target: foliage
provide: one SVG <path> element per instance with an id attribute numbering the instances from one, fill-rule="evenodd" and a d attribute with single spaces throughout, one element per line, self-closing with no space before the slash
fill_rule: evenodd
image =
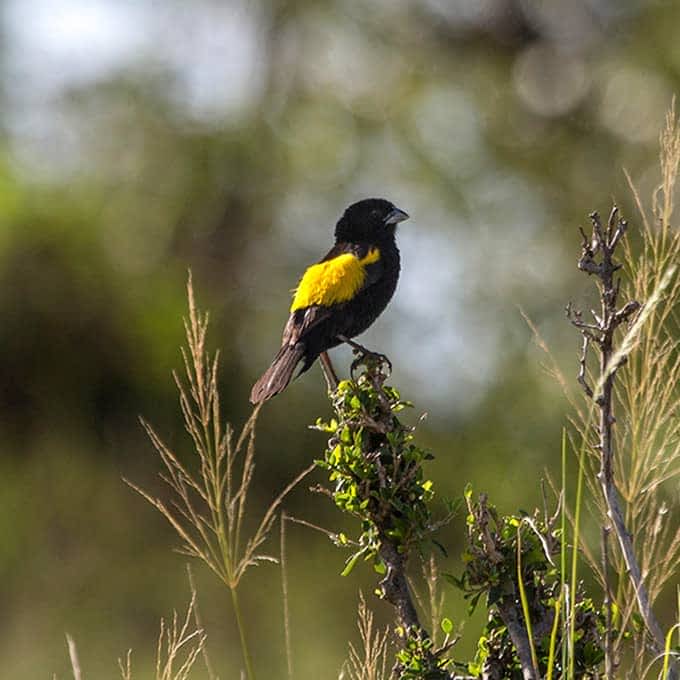
<path id="1" fill-rule="evenodd" d="M 499 680 L 506 678 L 521 680 L 523 666 L 520 657 L 522 647 L 534 651 L 533 657 L 541 677 L 545 677 L 549 667 L 548 659 L 555 656 L 551 649 L 566 643 L 561 634 L 551 641 L 563 581 L 557 559 L 561 549 L 561 530 L 554 527 L 557 516 L 542 518 L 537 510 L 533 515 L 501 515 L 482 493 L 476 501 L 472 499 L 472 489 L 468 487 L 465 493 L 468 506 L 468 542 L 463 558 L 465 568 L 461 577 L 448 576 L 449 581 L 464 592 L 471 613 L 483 596 L 488 612 L 487 623 L 479 640 L 476 657 L 468 667 L 473 676 Z M 602 644 L 604 617 L 591 600 L 580 591 L 576 595 L 576 620 L 573 652 L 577 678 L 593 678 L 597 676 L 604 654 Z M 558 662 L 552 670 L 562 674 L 564 670 Z M 529 629 L 533 639 L 526 638 Z"/>
<path id="2" fill-rule="evenodd" d="M 402 627 L 397 627 L 397 633 L 401 643 L 401 647 L 396 655 L 397 662 L 393 673 L 400 680 L 444 680 L 450 677 L 446 669 L 452 665 L 452 660 L 448 659 L 445 654 L 448 650 L 448 645 L 441 648 L 435 648 L 433 641 L 430 637 L 421 627 L 413 626 L 406 629 Z"/>
<path id="3" fill-rule="evenodd" d="M 381 384 L 385 377 L 379 366 L 371 366 L 355 380 L 341 381 L 331 398 L 336 417 L 327 422 L 318 420 L 314 427 L 330 434 L 325 456 L 317 465 L 329 471 L 329 481 L 334 484 L 331 496 L 339 509 L 356 517 L 361 522 L 361 532 L 357 539 L 350 541 L 342 535 L 339 541 L 354 545 L 358 548 L 348 560 L 344 575 L 348 574 L 359 559 L 375 559 L 377 569 L 384 571 L 385 565 L 380 563 L 379 552 L 381 537 L 388 537 L 403 554 L 430 536 L 434 526 L 430 506 L 434 497 L 433 482 L 424 476 L 423 463 L 433 458 L 432 453 L 414 444 L 414 429 L 403 424 L 395 414 L 412 405 L 402 400 L 397 389 Z"/>
<path id="4" fill-rule="evenodd" d="M 364 366 L 357 379 L 341 381 L 331 396 L 335 417 L 327 422 L 319 420 L 314 427 L 330 435 L 324 458 L 317 464 L 328 472 L 333 489 L 327 492 L 340 510 L 359 520 L 361 534 L 354 540 L 342 534 L 338 535 L 337 544 L 353 546 L 354 550 L 343 571 L 346 576 L 360 559 L 373 560 L 376 571 L 383 576 L 378 594 L 396 607 L 398 623 L 395 629 L 400 642 L 394 673 L 403 680 L 419 678 L 448 678 L 445 668 L 451 663 L 446 654 L 451 645 L 447 639 L 441 647 L 435 648 L 432 638 L 420 624 L 406 579 L 405 570 L 408 556 L 415 549 L 422 552 L 424 543 L 443 522 L 434 520 L 431 507 L 434 496 L 433 484 L 424 473 L 423 464 L 433 458 L 433 454 L 414 443 L 414 428 L 404 425 L 396 414 L 412 404 L 401 399 L 397 390 L 384 384 L 387 375 L 385 358 L 365 353 L 352 366 Z"/>

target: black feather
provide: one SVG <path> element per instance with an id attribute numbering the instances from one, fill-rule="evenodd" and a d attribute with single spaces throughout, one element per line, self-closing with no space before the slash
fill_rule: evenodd
<path id="1" fill-rule="evenodd" d="M 284 390 L 290 382 L 297 365 L 304 354 L 304 345 L 285 345 L 280 349 L 271 365 L 254 385 L 251 391 L 250 398 L 251 403 L 256 404 L 264 402 Z"/>

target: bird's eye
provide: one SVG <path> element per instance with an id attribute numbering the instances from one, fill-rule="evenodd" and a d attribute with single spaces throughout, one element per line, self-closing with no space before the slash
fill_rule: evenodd
<path id="1" fill-rule="evenodd" d="M 373 218 L 378 218 L 380 217 L 380 213 L 379 210 L 375 209 L 371 211 L 370 216 Z"/>

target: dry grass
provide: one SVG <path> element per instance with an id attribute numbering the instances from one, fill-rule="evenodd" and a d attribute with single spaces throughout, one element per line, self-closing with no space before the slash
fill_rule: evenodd
<path id="1" fill-rule="evenodd" d="M 347 678 L 351 680 L 387 680 L 392 675 L 387 665 L 389 647 L 388 642 L 389 629 L 376 630 L 373 615 L 366 603 L 363 593 L 360 593 L 357 624 L 359 629 L 361 644 L 359 650 L 350 642 L 349 649 L 349 657 L 340 675 L 340 680 Z"/>
<path id="2" fill-rule="evenodd" d="M 172 622 L 168 624 L 161 618 L 160 629 L 157 646 L 155 680 L 188 680 L 194 665 L 204 649 L 206 637 L 202 629 L 194 626 L 195 617 L 196 595 L 194 590 L 190 603 L 184 616 L 181 620 L 177 612 L 173 612 Z M 119 667 L 122 680 L 133 680 L 131 657 L 131 651 L 127 652 L 125 659 L 119 659 Z"/>
<path id="3" fill-rule="evenodd" d="M 82 680 L 82 674 L 76 644 L 72 637 L 68 634 L 66 634 L 67 645 L 68 649 L 70 662 L 74 680 Z"/>
<path id="4" fill-rule="evenodd" d="M 442 632 L 441 625 L 445 601 L 445 593 L 443 587 L 444 580 L 441 574 L 434 555 L 432 553 L 427 560 L 423 559 L 422 564 L 422 579 L 426 592 L 422 594 L 413 579 L 409 579 L 409 586 L 420 610 L 424 612 L 429 620 L 429 630 L 432 641 L 435 647 L 442 641 Z"/>
<path id="5" fill-rule="evenodd" d="M 631 534 L 643 581 L 652 607 L 665 588 L 676 578 L 680 564 L 680 529 L 672 518 L 679 510 L 670 506 L 675 495 L 670 490 L 680 474 L 680 357 L 677 339 L 680 335 L 680 275 L 680 232 L 673 226 L 674 196 L 680 163 L 680 130 L 673 105 L 660 138 L 661 182 L 652 197 L 651 218 L 647 213 L 638 192 L 628 177 L 641 220 L 641 247 L 635 250 L 629 240 L 622 241 L 625 274 L 621 283 L 622 300 L 638 300 L 643 306 L 620 341 L 610 363 L 620 367 L 615 380 L 614 481 L 623 503 L 627 531 Z M 586 443 L 591 474 L 587 475 L 591 506 L 604 525 L 608 524 L 607 509 L 603 498 L 597 491 L 597 470 L 600 458 L 590 401 L 584 401 L 572 400 L 575 415 L 572 421 L 579 435 Z M 623 658 L 623 630 L 632 630 L 631 621 L 636 609 L 635 586 L 630 577 L 621 551 L 612 551 L 614 577 L 610 582 L 619 614 L 614 623 L 621 632 L 613 644 L 613 658 Z M 646 633 L 635 635 L 635 661 L 626 671 L 627 677 L 639 678 L 650 659 Z M 598 386 L 604 382 L 610 367 L 600 374 L 583 365 L 582 370 L 587 381 Z M 591 551 L 585 549 L 588 560 L 604 586 L 605 575 Z"/>
<path id="6" fill-rule="evenodd" d="M 204 562 L 230 590 L 236 621 L 239 630 L 247 677 L 252 678 L 253 673 L 242 620 L 237 591 L 241 578 L 248 569 L 263 562 L 277 562 L 276 558 L 261 551 L 268 537 L 284 497 L 314 468 L 312 464 L 288 484 L 265 511 L 250 536 L 243 537 L 243 527 L 248 507 L 248 495 L 253 478 L 255 453 L 255 428 L 259 407 L 255 408 L 237 438 L 229 424 L 223 425 L 218 388 L 219 354 L 209 355 L 205 347 L 209 317 L 197 310 L 190 276 L 187 287 L 189 315 L 185 322 L 187 349 L 182 348 L 185 373 L 184 380 L 175 374 L 185 427 L 192 441 L 196 463 L 191 467 L 185 466 L 178 454 L 169 448 L 149 423 L 141 421 L 164 465 L 161 477 L 171 490 L 172 496 L 170 503 L 151 495 L 133 483 L 127 482 L 162 514 L 175 530 L 182 541 L 180 551 Z"/>
<path id="7" fill-rule="evenodd" d="M 629 177 L 642 222 L 642 249 L 637 256 L 627 244 L 624 263 L 628 274 L 624 290 L 627 296 L 643 301 L 649 299 L 658 288 L 663 289 L 663 294 L 637 335 L 635 351 L 630 354 L 626 368 L 619 376 L 617 394 L 619 409 L 619 425 L 616 430 L 618 454 L 615 467 L 616 482 L 626 506 L 626 523 L 633 536 L 643 575 L 652 603 L 659 598 L 665 587 L 675 580 L 680 566 L 680 529 L 677 522 L 677 485 L 680 469 L 680 354 L 677 346 L 680 335 L 680 279 L 677 268 L 680 263 L 680 231 L 673 224 L 675 205 L 674 198 L 680 163 L 680 129 L 673 104 L 660 137 L 661 148 L 660 161 L 662 180 L 652 198 L 651 218 L 647 213 Z M 617 600 L 624 605 L 634 599 L 622 562 L 617 562 L 619 587 Z M 624 622 L 631 608 L 623 606 Z"/>
<path id="8" fill-rule="evenodd" d="M 196 593 L 192 584 L 192 597 L 184 616 L 181 620 L 177 612 L 173 612 L 172 622 L 168 625 L 163 618 L 160 622 L 160 629 L 156 652 L 156 663 L 154 680 L 188 680 L 197 659 L 204 652 L 206 636 L 198 623 L 197 614 Z M 85 676 L 82 672 L 75 641 L 68 633 L 66 637 L 73 680 L 84 680 Z M 122 680 L 133 680 L 132 659 L 132 650 L 128 650 L 124 659 L 119 659 L 118 664 Z M 213 676 L 209 672 L 209 677 L 213 680 Z"/>

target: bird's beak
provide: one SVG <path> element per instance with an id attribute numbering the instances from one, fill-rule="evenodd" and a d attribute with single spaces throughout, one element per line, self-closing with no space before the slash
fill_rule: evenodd
<path id="1" fill-rule="evenodd" d="M 385 218 L 384 221 L 385 224 L 397 224 L 408 219 L 409 219 L 409 215 L 405 212 L 395 207 Z"/>

